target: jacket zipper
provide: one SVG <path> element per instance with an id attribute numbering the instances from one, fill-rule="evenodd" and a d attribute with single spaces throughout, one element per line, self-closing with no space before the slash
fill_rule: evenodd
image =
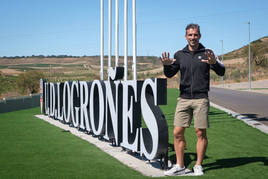
<path id="1" fill-rule="evenodd" d="M 194 54 L 191 54 L 192 58 L 191 59 L 191 99 L 193 99 L 193 68 L 192 70 L 193 62 Z"/>

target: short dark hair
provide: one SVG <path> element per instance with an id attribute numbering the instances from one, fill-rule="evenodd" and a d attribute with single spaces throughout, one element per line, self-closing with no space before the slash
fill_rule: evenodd
<path id="1" fill-rule="evenodd" d="M 199 34 L 200 34 L 200 26 L 198 24 L 190 23 L 192 24 L 188 24 L 186 27 L 186 32 L 187 34 L 187 30 L 190 29 L 197 29 Z"/>

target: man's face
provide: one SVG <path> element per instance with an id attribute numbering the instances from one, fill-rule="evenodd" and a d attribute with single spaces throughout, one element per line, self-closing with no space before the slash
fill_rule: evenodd
<path id="1" fill-rule="evenodd" d="M 187 30 L 186 33 L 185 37 L 188 42 L 188 45 L 192 48 L 197 48 L 199 44 L 199 39 L 201 38 L 201 34 L 198 31 L 198 29 L 194 28 L 195 29 L 191 28 Z"/>

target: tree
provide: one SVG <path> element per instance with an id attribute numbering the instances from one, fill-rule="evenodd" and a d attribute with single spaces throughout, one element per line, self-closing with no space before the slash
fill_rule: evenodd
<path id="1" fill-rule="evenodd" d="M 44 77 L 43 73 L 42 73 L 38 71 L 29 71 L 24 73 L 23 73 L 18 76 L 17 82 L 17 86 L 19 90 L 20 93 L 23 94 L 28 93 L 28 92 L 32 94 L 37 93 L 39 91 L 40 83 L 40 79 Z"/>

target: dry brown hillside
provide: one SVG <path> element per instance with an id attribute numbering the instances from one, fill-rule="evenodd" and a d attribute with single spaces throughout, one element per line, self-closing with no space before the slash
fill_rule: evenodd
<path id="1" fill-rule="evenodd" d="M 0 97 L 10 96 L 14 96 L 18 95 L 16 89 L 16 80 L 18 76 L 26 72 L 35 70 L 43 73 L 45 78 L 49 81 L 83 80 L 90 81 L 95 79 L 99 79 L 100 73 L 100 60 L 99 56 L 67 57 L 59 56 L 61 57 L 53 56 L 46 57 L 42 56 L 33 56 L 29 57 L 5 57 L 0 58 Z M 226 73 L 224 79 L 226 83 L 248 81 L 248 47 L 246 44 L 245 46 L 224 55 L 224 63 L 226 67 Z M 268 79 L 268 36 L 257 40 L 251 43 L 251 60 L 252 80 Z M 162 65 L 158 57 L 150 56 L 141 56 L 137 58 L 137 63 L 138 79 L 152 78 L 159 77 L 164 77 Z M 168 80 L 168 86 L 173 88 L 178 87 L 178 75 Z M 222 82 L 222 78 L 217 76 L 214 72 L 211 72 L 211 84 L 218 84 Z M 132 57 L 128 57 L 128 74 L 129 79 L 132 79 Z M 105 79 L 107 79 L 107 57 L 104 57 L 104 63 Z M 119 62 L 120 66 L 123 66 L 123 57 L 120 57 Z M 114 56 L 113 58 L 113 65 L 114 63 Z"/>
<path id="2" fill-rule="evenodd" d="M 225 81 L 226 83 L 237 82 L 247 81 L 249 77 L 248 76 L 248 65 L 248 45 L 246 45 L 234 51 L 224 54 L 224 61 L 223 61 L 226 67 Z M 257 80 L 268 79 L 268 36 L 267 36 L 252 42 L 251 45 L 251 68 L 252 80 Z M 216 84 L 222 82 L 222 78 L 218 77 L 213 73 L 211 73 L 212 81 L 212 83 Z"/>
<path id="3" fill-rule="evenodd" d="M 91 80 L 99 78 L 100 64 L 100 59 L 96 56 L 91 57 L 67 58 L 40 58 L 36 57 L 24 58 L 16 58 L 12 59 L 8 58 L 0 58 L 0 71 L 2 75 L 17 75 L 26 71 L 33 70 L 37 70 L 43 72 L 50 81 L 80 80 Z M 142 56 L 137 58 L 137 63 L 138 79 L 144 79 L 145 77 L 162 76 L 162 66 L 160 60 L 156 57 L 144 57 Z M 129 77 L 131 80 L 132 57 L 129 57 L 128 61 L 128 65 Z M 104 59 L 104 71 L 107 72 L 107 56 Z M 123 59 L 121 56 L 119 60 L 119 65 L 123 67 Z"/>

